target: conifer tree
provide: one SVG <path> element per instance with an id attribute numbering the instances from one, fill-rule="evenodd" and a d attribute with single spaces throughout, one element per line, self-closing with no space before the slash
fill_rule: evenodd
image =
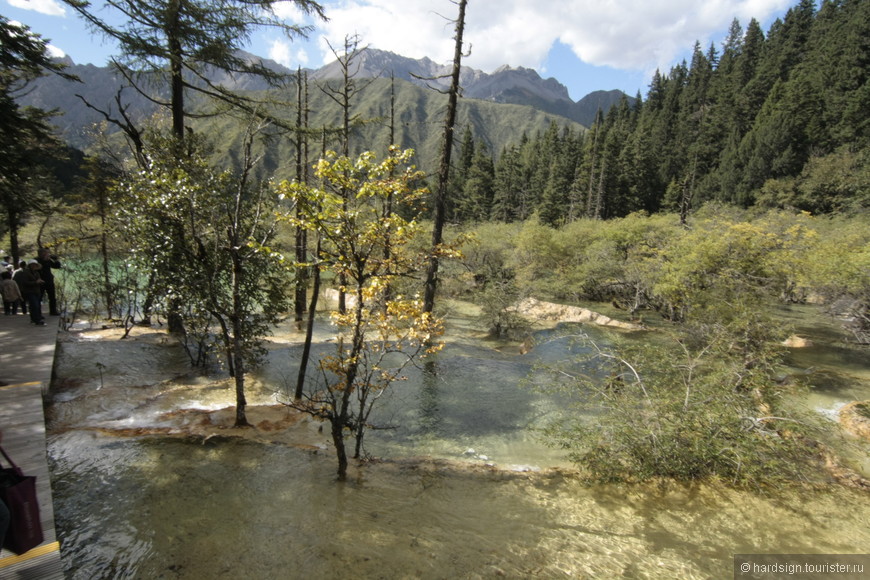
<path id="1" fill-rule="evenodd" d="M 489 219 L 494 193 L 494 168 L 492 159 L 485 145 L 481 144 L 477 147 L 467 172 L 461 197 L 458 204 L 457 217 L 463 221 L 485 221 Z"/>
<path id="2" fill-rule="evenodd" d="M 0 202 L 5 212 L 3 227 L 9 232 L 11 257 L 17 261 L 20 257 L 18 234 L 26 210 L 34 206 L 36 177 L 48 173 L 45 163 L 50 159 L 62 155 L 62 147 L 49 123 L 50 113 L 34 107 L 21 107 L 16 99 L 32 80 L 49 73 L 59 74 L 70 79 L 74 78 L 63 72 L 64 66 L 52 60 L 46 49 L 46 41 L 27 27 L 11 23 L 0 15 Z"/>
<path id="3" fill-rule="evenodd" d="M 566 221 L 571 203 L 571 186 L 574 180 L 576 166 L 579 154 L 572 135 L 569 130 L 565 130 L 556 142 L 556 147 L 549 163 L 549 175 L 543 190 L 538 208 L 541 221 L 549 225 L 558 225 Z"/>
<path id="4" fill-rule="evenodd" d="M 510 222 L 520 219 L 521 211 L 519 196 L 522 180 L 522 171 L 518 146 L 511 146 L 504 149 L 496 162 L 494 170 L 493 201 L 490 215 L 490 219 L 502 222 Z"/>
<path id="5" fill-rule="evenodd" d="M 475 156 L 475 139 L 470 126 L 466 126 L 458 150 L 458 156 L 455 163 L 451 164 L 449 183 L 449 192 L 446 210 L 449 219 L 461 221 L 469 218 L 466 214 L 468 203 L 465 197 L 465 187 Z"/>
<path id="6" fill-rule="evenodd" d="M 309 28 L 288 24 L 274 13 L 277 0 L 114 0 L 104 3 L 110 13 L 104 16 L 100 6 L 94 6 L 90 0 L 62 0 L 83 18 L 95 31 L 118 42 L 120 53 L 111 63 L 134 88 L 150 99 L 171 109 L 173 135 L 182 140 L 186 131 L 185 119 L 191 110 L 185 96 L 192 91 L 218 101 L 251 110 L 255 108 L 250 101 L 209 80 L 208 69 L 217 69 L 232 74 L 252 74 L 276 84 L 282 76 L 260 63 L 247 59 L 239 53 L 255 28 L 277 29 L 290 36 L 305 35 Z M 322 6 L 312 0 L 290 0 L 303 12 L 324 18 Z M 169 90 L 168 101 L 163 96 L 165 91 L 152 92 L 151 88 L 158 78 L 164 78 Z"/>

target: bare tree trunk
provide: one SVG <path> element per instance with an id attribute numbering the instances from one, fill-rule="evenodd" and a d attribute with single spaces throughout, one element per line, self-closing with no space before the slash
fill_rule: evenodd
<path id="1" fill-rule="evenodd" d="M 104 208 L 104 194 L 100 195 L 100 215 L 101 223 L 100 250 L 102 261 L 103 287 L 105 304 L 108 318 L 113 319 L 114 303 L 111 283 L 108 252 L 108 237 L 106 231 L 106 216 Z"/>
<path id="2" fill-rule="evenodd" d="M 331 433 L 333 442 L 335 448 L 338 461 L 338 468 L 337 473 L 339 481 L 344 481 L 346 477 L 348 462 L 344 438 L 344 425 L 338 420 L 334 420 L 332 423 Z"/>
<path id="3" fill-rule="evenodd" d="M 304 154 L 304 142 L 307 138 L 304 134 L 304 122 L 307 117 L 303 112 L 307 108 L 306 97 L 303 84 L 303 74 L 300 67 L 297 73 L 297 129 L 295 141 L 296 155 L 296 179 L 299 184 L 306 183 L 306 176 Z M 297 267 L 294 306 L 296 326 L 300 329 L 305 316 L 307 296 L 307 267 Z M 297 226 L 295 237 L 296 262 L 300 264 L 307 262 L 307 230 L 301 226 Z M 302 219 L 302 208 L 297 206 L 297 218 Z"/>
<path id="4" fill-rule="evenodd" d="M 349 158 L 350 154 L 349 142 L 351 121 L 351 102 L 353 98 L 361 89 L 358 85 L 355 78 L 357 71 L 351 71 L 355 59 L 366 49 L 358 49 L 359 35 L 345 36 L 343 53 L 339 53 L 329 44 L 331 50 L 335 56 L 342 72 L 342 85 L 340 89 L 333 89 L 328 86 L 322 90 L 332 100 L 341 107 L 342 113 L 341 146 L 342 157 Z M 344 315 L 347 309 L 345 288 L 347 284 L 347 278 L 344 273 L 340 273 L 338 279 L 338 311 Z M 343 191 L 343 196 L 346 204 L 351 192 Z"/>
<path id="5" fill-rule="evenodd" d="M 232 336 L 224 318 L 218 311 L 212 311 L 212 315 L 218 323 L 221 328 L 221 334 L 224 345 L 224 350 L 228 372 L 229 376 L 235 378 L 236 372 L 234 361 L 235 353 Z M 201 360 L 206 361 L 205 357 L 201 356 Z"/>
<path id="6" fill-rule="evenodd" d="M 172 129 L 174 135 L 178 141 L 179 152 L 184 150 L 183 145 L 185 129 L 184 95 L 183 64 L 184 57 L 178 30 L 180 5 L 180 0 L 171 0 L 169 9 L 172 28 L 166 31 L 169 51 Z M 179 298 L 173 297 L 169 299 L 167 317 L 168 329 L 171 333 L 180 335 L 185 333 L 184 323 L 181 314 L 181 302 Z"/>
<path id="7" fill-rule="evenodd" d="M 459 0 L 459 14 L 456 21 L 455 48 L 451 81 L 451 85 L 448 95 L 448 105 L 445 121 L 437 188 L 434 199 L 434 219 L 432 241 L 432 254 L 429 260 L 425 284 L 424 299 L 424 312 L 431 313 L 434 308 L 435 296 L 437 289 L 439 263 L 438 250 L 443 240 L 443 229 L 446 216 L 446 201 L 451 157 L 453 145 L 457 105 L 460 88 L 459 80 L 461 68 L 462 48 L 462 41 L 467 0 Z"/>
<path id="8" fill-rule="evenodd" d="M 319 296 L 321 281 L 320 267 L 318 261 L 320 257 L 322 244 L 322 237 L 318 234 L 316 240 L 314 255 L 315 263 L 313 274 L 311 301 L 308 310 L 308 316 L 305 339 L 302 352 L 299 371 L 297 377 L 294 399 L 297 401 L 301 400 L 303 394 L 311 348 L 315 318 Z M 326 146 L 326 132 L 324 128 L 321 146 L 321 156 L 325 152 Z"/>
<path id="9" fill-rule="evenodd" d="M 171 0 L 168 8 L 170 15 L 171 29 L 166 30 L 169 53 L 171 82 L 171 108 L 173 133 L 178 140 L 183 142 L 185 124 L 184 101 L 184 83 L 182 73 L 184 56 L 180 40 L 180 32 L 178 28 L 180 23 L 180 0 Z"/>
<path id="10" fill-rule="evenodd" d="M 305 340 L 301 357 L 294 396 L 296 401 L 301 400 L 303 394 L 306 377 L 308 363 L 310 355 L 316 311 L 320 288 L 320 269 L 316 264 L 313 274 L 311 302 L 309 306 Z M 319 235 L 317 239 L 315 254 L 319 256 L 321 249 L 321 240 Z"/>
<path id="11" fill-rule="evenodd" d="M 236 251 L 233 257 L 233 315 L 232 319 L 233 331 L 233 348 L 235 363 L 235 380 L 236 410 L 235 427 L 246 427 L 251 426 L 246 417 L 246 409 L 245 380 L 246 368 L 244 360 L 243 345 L 244 331 L 242 327 L 242 319 L 244 312 L 241 297 L 240 281 L 242 276 L 242 267 L 241 260 Z"/>
<path id="12" fill-rule="evenodd" d="M 389 147 L 396 145 L 395 140 L 395 75 L 391 72 L 390 98 Z M 392 289 L 389 277 L 383 289 L 383 303 L 385 312 L 392 295 Z M 388 232 L 386 241 L 385 239 L 383 254 L 385 261 L 389 261 L 392 251 L 391 240 Z M 387 198 L 384 213 L 388 219 L 393 213 L 393 195 L 391 191 Z M 391 176 L 394 174 L 391 169 Z"/>
<path id="13" fill-rule="evenodd" d="M 17 268 L 22 257 L 20 253 L 19 230 L 19 211 L 10 204 L 6 209 L 7 226 L 9 231 L 10 245 L 10 254 Z"/>

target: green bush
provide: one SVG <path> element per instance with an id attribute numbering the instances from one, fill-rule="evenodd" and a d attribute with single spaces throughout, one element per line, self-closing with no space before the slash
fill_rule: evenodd
<path id="1" fill-rule="evenodd" d="M 778 386 L 768 380 L 768 372 L 776 358 L 774 353 L 757 353 L 755 367 L 747 368 L 745 357 L 731 350 L 733 331 L 719 327 L 707 340 L 691 345 L 687 338 L 672 346 L 626 347 L 616 352 L 594 350 L 599 365 L 594 377 L 578 375 L 567 387 L 574 392 L 576 403 L 543 431 L 548 442 L 569 451 L 569 456 L 592 482 L 628 482 L 664 478 L 683 480 L 721 478 L 736 486 L 758 487 L 785 481 L 804 480 L 810 473 L 815 451 L 793 435 L 807 428 L 804 419 L 791 419 L 784 413 L 770 411 L 779 404 Z M 566 376 L 563 368 L 553 375 Z"/>

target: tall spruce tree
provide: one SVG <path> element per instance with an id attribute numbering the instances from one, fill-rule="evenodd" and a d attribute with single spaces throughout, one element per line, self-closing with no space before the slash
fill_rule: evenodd
<path id="1" fill-rule="evenodd" d="M 520 210 L 519 193 L 522 181 L 522 171 L 520 160 L 519 147 L 513 146 L 504 148 L 496 163 L 494 169 L 493 200 L 490 219 L 502 222 L 511 222 L 520 218 Z"/>
<path id="2" fill-rule="evenodd" d="M 266 28 L 277 29 L 290 36 L 305 35 L 309 29 L 298 25 L 288 24 L 275 14 L 276 0 L 110 0 L 96 7 L 89 0 L 62 0 L 72 8 L 96 31 L 118 42 L 120 54 L 111 61 L 131 85 L 150 99 L 169 108 L 171 112 L 173 134 L 180 140 L 184 138 L 186 128 L 185 120 L 190 111 L 186 96 L 190 92 L 199 93 L 219 102 L 252 110 L 256 108 L 249 100 L 210 80 L 209 72 L 216 70 L 234 75 L 245 74 L 255 75 L 275 84 L 284 78 L 259 62 L 245 58 L 240 52 L 255 29 Z M 301 11 L 324 18 L 323 7 L 312 0 L 289 0 Z M 158 91 L 151 90 L 158 82 Z M 108 15 L 102 16 L 107 7 Z"/>
<path id="3" fill-rule="evenodd" d="M 476 149 L 467 172 L 463 187 L 462 194 L 457 209 L 457 216 L 460 220 L 481 222 L 489 219 L 494 193 L 494 167 L 492 158 L 485 144 L 481 144 Z"/>
<path id="4" fill-rule="evenodd" d="M 2 228 L 9 232 L 11 257 L 17 261 L 21 256 L 19 248 L 18 233 L 27 210 L 33 208 L 37 192 L 33 186 L 41 176 L 50 173 L 45 163 L 52 158 L 63 155 L 63 149 L 49 124 L 51 113 L 32 107 L 21 107 L 16 100 L 32 80 L 49 73 L 54 73 L 73 78 L 63 72 L 64 66 L 52 60 L 46 49 L 47 42 L 40 36 L 31 32 L 28 27 L 11 23 L 0 15 L 0 203 L 4 207 L 5 218 Z"/>

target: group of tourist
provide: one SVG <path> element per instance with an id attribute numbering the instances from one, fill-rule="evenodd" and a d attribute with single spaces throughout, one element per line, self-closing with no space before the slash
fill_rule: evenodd
<path id="1" fill-rule="evenodd" d="M 3 258 L 0 270 L 0 291 L 3 297 L 5 315 L 16 315 L 20 305 L 22 314 L 30 314 L 31 323 L 37 325 L 44 326 L 45 322 L 42 311 L 43 298 L 47 298 L 49 305 L 49 315 L 58 316 L 57 302 L 53 270 L 61 267 L 60 261 L 46 248 L 41 248 L 38 253 L 37 257 L 28 261 L 20 260 L 17 265 L 10 263 L 8 257 Z"/>

